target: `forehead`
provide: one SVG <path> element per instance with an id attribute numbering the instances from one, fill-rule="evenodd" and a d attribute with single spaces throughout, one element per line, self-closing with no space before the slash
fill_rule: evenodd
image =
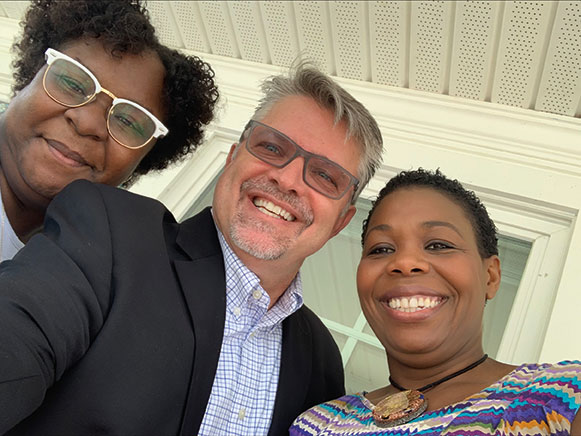
<path id="1" fill-rule="evenodd" d="M 131 100 L 143 106 L 161 119 L 166 111 L 163 103 L 163 86 L 165 75 L 165 69 L 158 55 L 154 52 L 148 50 L 138 54 L 123 53 L 113 56 L 110 51 L 98 40 L 93 38 L 87 38 L 69 42 L 56 49 L 78 61 L 90 70 L 96 77 L 102 87 L 112 92 L 116 97 Z"/>
<path id="2" fill-rule="evenodd" d="M 398 222 L 413 225 L 418 225 L 427 221 L 444 221 L 449 222 L 459 227 L 469 228 L 474 236 L 474 231 L 471 220 L 462 206 L 445 194 L 435 189 L 426 187 L 403 187 L 389 194 L 382 199 L 371 218 L 370 223 L 394 223 Z"/>
<path id="3" fill-rule="evenodd" d="M 360 157 L 360 145 L 352 138 L 347 138 L 347 129 L 345 121 L 334 124 L 334 114 L 329 110 L 321 106 L 311 98 L 304 96 L 288 96 L 277 102 L 267 114 L 259 121 L 283 133 L 309 152 L 324 156 L 345 168 L 356 176 Z"/>

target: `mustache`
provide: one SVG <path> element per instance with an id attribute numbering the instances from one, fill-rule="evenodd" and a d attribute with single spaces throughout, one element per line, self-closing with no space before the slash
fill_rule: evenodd
<path id="1" fill-rule="evenodd" d="M 308 225 L 312 224 L 314 219 L 313 212 L 309 205 L 298 197 L 296 194 L 281 191 L 276 184 L 264 178 L 256 178 L 242 182 L 240 190 L 241 192 L 249 190 L 257 190 L 265 193 L 269 195 L 282 203 L 286 203 L 299 213 L 304 222 Z"/>

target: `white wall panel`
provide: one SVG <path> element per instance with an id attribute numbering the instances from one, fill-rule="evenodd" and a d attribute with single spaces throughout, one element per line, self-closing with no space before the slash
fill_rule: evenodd
<path id="1" fill-rule="evenodd" d="M 511 1 L 505 3 L 504 17 L 495 73 L 495 81 L 491 98 L 492 102 L 525 108 L 532 108 L 535 100 L 538 88 L 538 81 L 548 42 L 548 32 L 550 32 L 554 17 L 554 11 L 558 2 L 544 1 L 535 2 L 529 1 Z"/>
<path id="2" fill-rule="evenodd" d="M 174 47 L 280 66 L 288 66 L 299 55 L 312 59 L 326 72 L 340 77 L 454 96 L 570 116 L 581 116 L 580 41 L 581 1 L 492 0 L 424 1 L 246 1 L 170 1 L 148 0 L 148 4 L 155 25 L 163 41 Z M 28 2 L 0 0 L 0 15 L 19 20 Z"/>
<path id="3" fill-rule="evenodd" d="M 409 43 L 410 2 L 404 1 L 387 1 L 383 2 L 368 2 L 371 52 L 371 80 L 376 83 L 393 86 L 408 87 L 408 71 L 409 61 L 408 57 Z"/>
<path id="4" fill-rule="evenodd" d="M 156 31 L 161 42 L 169 46 L 178 47 L 184 46 L 180 31 L 178 31 L 177 25 L 173 13 L 172 8 L 170 3 L 165 1 L 150 1 L 148 4 L 148 10 L 149 10 L 152 23 L 156 29 Z"/>
<path id="5" fill-rule="evenodd" d="M 240 55 L 229 14 L 227 3 L 223 2 L 209 1 L 198 1 L 198 5 L 203 18 L 210 45 L 211 52 L 218 55 L 238 58 Z"/>
<path id="6" fill-rule="evenodd" d="M 580 116 L 581 112 L 577 112 L 581 99 L 581 1 L 564 1 L 558 3 L 548 51 L 546 58 L 537 100 L 534 109 L 573 116 Z"/>
<path id="7" fill-rule="evenodd" d="M 227 3 L 234 27 L 234 34 L 237 40 L 242 58 L 247 60 L 256 62 L 269 63 L 270 59 L 267 46 L 259 8 L 258 2 L 254 1 L 234 1 Z"/>
<path id="8" fill-rule="evenodd" d="M 451 44 L 453 33 L 453 24 L 455 3 L 440 1 L 412 1 L 411 24 L 410 59 L 410 77 L 409 86 L 413 89 L 439 93 L 447 93 L 449 78 L 449 59 L 452 49 Z"/>
<path id="9" fill-rule="evenodd" d="M 286 66 L 291 64 L 298 54 L 298 41 L 294 16 L 294 12 L 291 2 L 281 1 L 271 1 L 267 2 L 260 2 L 260 8 L 266 33 L 266 37 L 270 53 L 271 61 L 273 65 Z"/>
<path id="10" fill-rule="evenodd" d="M 329 2 L 330 14 L 332 26 L 332 34 L 336 68 L 337 75 L 346 78 L 367 81 L 371 78 L 369 63 L 370 54 L 368 26 L 361 24 L 367 22 L 367 3 L 358 1 L 341 1 L 339 2 Z"/>
<path id="11" fill-rule="evenodd" d="M 302 53 L 315 60 L 320 68 L 330 74 L 336 74 L 334 58 L 334 51 L 330 48 L 333 47 L 331 25 L 328 4 L 327 2 L 307 1 L 296 1 L 291 3 L 293 4 L 295 13 L 298 32 L 299 47 Z"/>
<path id="12" fill-rule="evenodd" d="M 210 45 L 205 28 L 205 24 L 200 12 L 199 7 L 197 2 L 185 1 L 174 1 L 170 2 L 177 25 L 182 36 L 183 44 L 186 49 L 205 52 L 210 50 Z"/>
<path id="13" fill-rule="evenodd" d="M 454 29 L 454 41 L 451 62 L 449 95 L 479 100 L 485 100 L 489 98 L 492 79 L 491 74 L 496 52 L 497 30 L 500 21 L 499 14 L 505 4 L 501 2 L 474 1 L 470 2 L 457 2 L 456 7 L 456 13 Z"/>

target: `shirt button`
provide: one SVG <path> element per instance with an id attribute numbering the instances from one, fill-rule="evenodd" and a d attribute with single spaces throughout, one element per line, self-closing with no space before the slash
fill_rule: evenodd
<path id="1" fill-rule="evenodd" d="M 245 414 L 246 412 L 245 408 L 242 408 L 239 410 L 238 417 L 241 421 L 242 420 L 245 418 Z"/>
<path id="2" fill-rule="evenodd" d="M 255 300 L 259 300 L 261 298 L 262 294 L 260 290 L 254 290 L 253 293 L 253 297 Z"/>
<path id="3" fill-rule="evenodd" d="M 240 316 L 241 312 L 241 309 L 239 307 L 235 307 L 233 310 L 234 315 L 236 316 Z"/>

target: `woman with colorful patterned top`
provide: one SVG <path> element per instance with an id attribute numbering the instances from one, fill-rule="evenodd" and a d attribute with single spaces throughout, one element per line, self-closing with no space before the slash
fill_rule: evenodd
<path id="1" fill-rule="evenodd" d="M 485 302 L 494 297 L 500 284 L 500 267 L 495 226 L 479 199 L 455 180 L 450 180 L 440 173 L 419 169 L 398 174 L 381 191 L 363 225 L 363 252 L 357 275 L 360 302 L 367 321 L 386 350 L 390 374 L 389 385 L 372 392 L 350 395 L 316 406 L 300 415 L 291 426 L 290 436 L 338 436 L 455 435 L 470 436 L 493 435 L 581 435 L 581 419 L 576 418 L 581 402 L 581 361 L 566 361 L 555 364 L 526 364 L 514 367 L 488 358 L 482 348 L 482 321 Z"/>

